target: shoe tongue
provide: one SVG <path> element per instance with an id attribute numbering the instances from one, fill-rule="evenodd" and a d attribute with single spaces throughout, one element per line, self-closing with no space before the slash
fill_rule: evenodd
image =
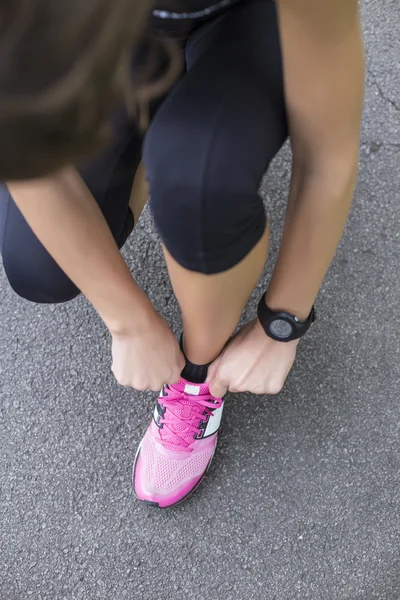
<path id="1" fill-rule="evenodd" d="M 209 394 L 209 387 L 207 383 L 198 384 L 192 383 L 182 379 L 177 383 L 170 386 L 172 388 L 181 393 L 185 393 L 189 395 L 197 396 L 202 395 Z"/>

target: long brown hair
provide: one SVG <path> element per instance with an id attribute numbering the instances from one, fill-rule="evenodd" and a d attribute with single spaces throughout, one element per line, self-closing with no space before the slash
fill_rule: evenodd
<path id="1" fill-rule="evenodd" d="M 105 145 L 110 134 L 108 124 L 110 113 L 123 97 L 143 102 L 160 90 L 160 83 L 150 84 L 146 89 L 137 85 L 136 93 L 132 88 L 131 65 L 133 48 L 143 34 L 149 9 L 146 0 L 0 0 L 0 180 L 26 179 L 45 175 L 67 163 L 75 163 L 89 156 Z"/>

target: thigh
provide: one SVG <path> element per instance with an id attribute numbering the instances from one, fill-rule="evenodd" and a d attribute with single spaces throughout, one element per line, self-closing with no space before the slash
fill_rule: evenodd
<path id="1" fill-rule="evenodd" d="M 284 100 L 281 56 L 276 9 L 274 3 L 268 0 L 251 0 L 242 3 L 219 18 L 195 31 L 189 39 L 186 48 L 187 72 L 176 86 L 154 119 L 145 142 L 144 156 L 150 183 L 151 205 L 157 226 L 169 251 L 178 262 L 189 269 L 210 273 L 225 270 L 240 261 L 260 239 L 265 229 L 264 209 L 258 191 L 263 174 L 287 137 L 287 124 Z"/>
<path id="2" fill-rule="evenodd" d="M 58 266 L 34 234 L 18 209 L 5 186 L 0 186 L 0 245 L 5 271 L 12 287 L 21 296 L 35 302 L 61 302 L 69 300 L 80 292 L 73 283 Z M 123 245 L 133 226 L 133 216 L 129 206 L 130 195 L 135 173 L 141 158 L 141 138 L 135 126 L 121 115 L 116 123 L 116 137 L 112 144 L 98 157 L 79 169 L 80 174 L 100 207 L 119 247 Z"/>

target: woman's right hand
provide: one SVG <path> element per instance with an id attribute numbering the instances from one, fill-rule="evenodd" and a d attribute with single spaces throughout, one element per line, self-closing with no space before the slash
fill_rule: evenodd
<path id="1" fill-rule="evenodd" d="M 185 365 L 185 360 L 175 336 L 166 322 L 161 316 L 154 312 L 148 323 L 142 323 L 139 332 L 136 327 L 134 330 L 124 329 L 112 333 L 112 370 L 116 379 L 121 385 L 131 387 L 137 390 L 146 390 L 159 391 L 164 384 L 172 384 L 178 382 L 182 371 Z"/>

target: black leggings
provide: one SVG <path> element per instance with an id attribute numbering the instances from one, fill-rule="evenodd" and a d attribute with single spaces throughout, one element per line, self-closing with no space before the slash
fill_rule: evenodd
<path id="1" fill-rule="evenodd" d="M 263 204 L 258 192 L 263 174 L 287 137 L 280 45 L 275 5 L 272 0 L 246 0 L 222 15 L 195 29 L 186 42 L 186 71 L 156 112 L 144 140 L 143 155 L 150 186 L 150 205 L 160 237 L 175 260 L 187 269 L 208 274 L 225 271 L 241 261 L 257 243 L 265 230 L 266 220 Z M 52 259 L 31 231 L 5 187 L 0 191 L 0 240 L 5 270 L 13 289 L 23 297 L 39 302 L 60 302 L 74 297 L 79 291 Z M 142 141 L 134 125 L 123 118 L 118 127 L 118 140 L 103 156 L 81 171 L 82 176 L 98 203 L 119 246 L 123 244 L 133 225 L 132 215 L 128 205 L 133 178 L 142 154 Z"/>

